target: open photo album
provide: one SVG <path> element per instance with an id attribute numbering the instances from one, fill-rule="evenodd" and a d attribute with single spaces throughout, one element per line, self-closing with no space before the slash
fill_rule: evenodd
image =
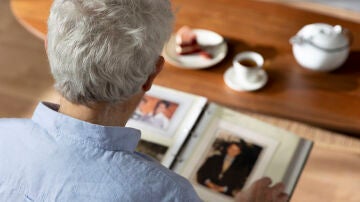
<path id="1" fill-rule="evenodd" d="M 137 151 L 147 154 L 167 167 L 182 175 L 190 181 L 201 198 L 205 201 L 232 201 L 235 194 L 243 189 L 248 187 L 251 183 L 264 176 L 270 177 L 274 183 L 284 182 L 286 186 L 286 192 L 291 195 L 309 155 L 313 143 L 296 135 L 233 110 L 210 102 L 204 97 L 154 85 L 141 101 L 135 112 L 126 126 L 142 130 L 142 136 Z"/>

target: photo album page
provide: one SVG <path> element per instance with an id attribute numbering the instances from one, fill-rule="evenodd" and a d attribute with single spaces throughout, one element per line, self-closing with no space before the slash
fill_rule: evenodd
<path id="1" fill-rule="evenodd" d="M 201 198 L 205 201 L 232 201 L 236 193 L 247 187 L 255 181 L 264 176 L 270 177 L 274 183 L 280 182 L 284 182 L 286 186 L 286 192 L 291 195 L 312 147 L 312 142 L 306 140 L 289 132 L 214 103 L 210 103 L 202 116 L 185 148 L 179 158 L 174 170 L 182 175 L 191 181 Z"/>

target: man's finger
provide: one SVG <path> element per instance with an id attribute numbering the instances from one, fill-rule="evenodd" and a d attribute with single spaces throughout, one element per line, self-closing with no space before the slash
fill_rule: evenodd
<path id="1" fill-rule="evenodd" d="M 270 190 L 274 199 L 278 197 L 281 193 L 283 193 L 285 189 L 285 185 L 282 183 L 279 183 L 275 184 L 272 188 L 271 186 Z"/>
<path id="2" fill-rule="evenodd" d="M 270 178 L 266 177 L 265 177 L 263 178 L 262 178 L 256 181 L 254 184 L 255 187 L 258 188 L 262 189 L 268 187 L 272 182 Z"/>
<path id="3" fill-rule="evenodd" d="M 287 202 L 289 198 L 289 195 L 285 193 L 282 193 L 278 196 L 277 201 L 280 202 Z"/>
<path id="4" fill-rule="evenodd" d="M 272 182 L 270 178 L 266 177 L 264 177 L 254 183 L 254 190 L 256 198 L 256 201 L 264 201 L 265 197 L 265 191 Z"/>

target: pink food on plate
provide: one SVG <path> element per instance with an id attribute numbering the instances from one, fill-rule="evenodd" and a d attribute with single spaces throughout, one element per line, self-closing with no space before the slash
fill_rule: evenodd
<path id="1" fill-rule="evenodd" d="M 203 50 L 199 44 L 198 45 L 196 33 L 189 27 L 187 26 L 182 26 L 177 32 L 175 37 L 176 45 L 175 50 L 177 54 L 182 55 L 188 55 L 196 53 L 198 53 L 202 56 L 208 59 L 212 58 L 211 54 Z"/>

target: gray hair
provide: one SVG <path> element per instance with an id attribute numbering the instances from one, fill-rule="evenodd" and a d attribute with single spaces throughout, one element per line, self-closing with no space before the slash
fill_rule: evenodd
<path id="1" fill-rule="evenodd" d="M 171 34 L 173 20 L 174 18 L 169 0 L 54 0 L 48 21 L 48 56 L 52 74 L 55 80 L 55 87 L 65 98 L 74 103 L 85 104 L 102 101 L 115 103 L 124 101 L 141 90 L 142 86 L 150 75 L 155 71 L 155 66 L 164 44 Z"/>

